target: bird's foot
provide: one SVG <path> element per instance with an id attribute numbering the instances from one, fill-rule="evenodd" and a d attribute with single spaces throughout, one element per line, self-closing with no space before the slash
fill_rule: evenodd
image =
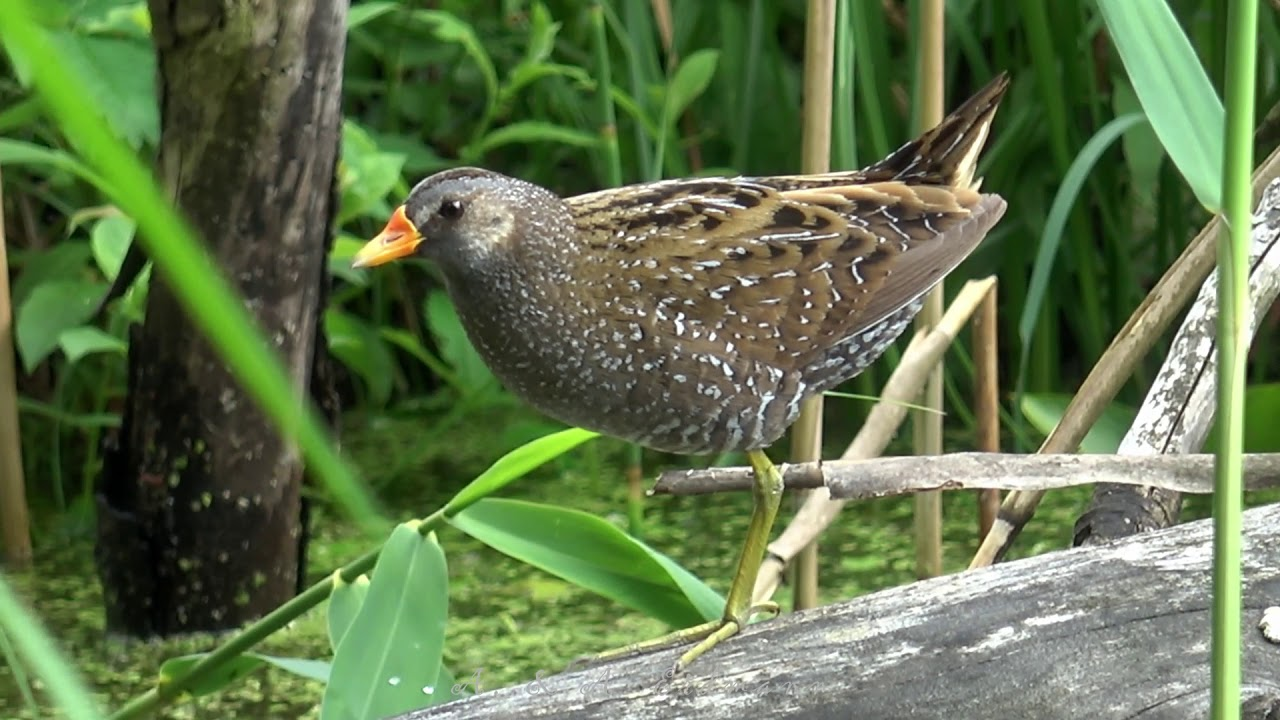
<path id="1" fill-rule="evenodd" d="M 580 656 L 572 661 L 567 669 L 571 671 L 583 669 L 618 659 L 636 656 L 691 643 L 697 643 L 679 657 L 671 671 L 672 675 L 680 673 L 699 657 L 720 643 L 735 635 L 757 615 L 778 616 L 780 609 L 776 602 L 765 602 L 748 607 L 743 613 L 728 613 L 722 618 L 670 633 L 653 639 L 632 644 L 595 654 Z"/>

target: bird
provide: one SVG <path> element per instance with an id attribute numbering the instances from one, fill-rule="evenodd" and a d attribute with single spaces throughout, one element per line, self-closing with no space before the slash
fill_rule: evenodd
<path id="1" fill-rule="evenodd" d="M 777 615 L 775 603 L 753 604 L 752 593 L 784 489 L 781 475 L 765 453 L 797 417 L 803 401 L 861 373 L 908 327 L 928 292 L 973 251 L 1004 214 L 1006 203 L 998 194 L 981 192 L 975 168 L 1009 79 L 1002 72 L 933 128 L 862 170 L 802 175 L 679 178 L 631 185 L 564 198 L 538 185 L 482 168 L 462 167 L 440 171 L 416 183 L 380 233 L 355 253 L 353 267 L 371 267 L 414 256 L 436 264 L 469 338 L 494 375 L 516 396 L 554 419 L 661 451 L 690 455 L 743 451 L 754 469 L 752 517 L 721 618 L 620 650 L 625 654 L 693 643 L 672 668 L 677 673 L 760 615 Z"/>

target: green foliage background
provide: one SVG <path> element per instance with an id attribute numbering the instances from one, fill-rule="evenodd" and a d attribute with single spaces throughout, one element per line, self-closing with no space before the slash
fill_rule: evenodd
<path id="1" fill-rule="evenodd" d="M 471 476 L 501 454 L 557 426 L 519 407 L 479 361 L 430 267 L 411 265 L 371 274 L 349 270 L 349 257 L 381 224 L 414 182 L 433 171 L 460 164 L 482 165 L 570 194 L 618 184 L 694 174 L 795 173 L 799 163 L 804 3 L 796 0 L 686 0 L 673 2 L 671 49 L 667 51 L 648 0 L 603 3 L 441 0 L 435 3 L 356 1 L 349 12 L 339 231 L 330 266 L 336 289 L 324 322 L 331 350 L 348 372 L 343 388 L 356 426 L 354 444 L 379 466 L 369 476 L 384 499 L 408 506 L 457 488 L 435 488 L 436 477 Z M 1094 3 L 1000 3 L 948 1 L 947 105 L 951 107 L 1001 69 L 1015 78 L 982 166 L 985 189 L 1005 195 L 1011 211 L 954 280 L 991 273 L 999 275 L 1002 385 L 1008 448 L 1031 449 L 1149 287 L 1208 218 L 1205 189 L 1189 187 L 1151 130 Z M 105 201 L 111 189 L 84 161 L 29 87 L 30 69 L 17 60 L 0 77 L 0 158 L 18 343 L 24 460 L 43 541 L 82 532 L 88 523 L 100 441 L 118 426 L 129 325 L 143 319 L 146 278 L 96 322 L 91 311 L 119 269 L 135 224 Z M 159 128 L 145 3 L 123 0 L 55 0 L 37 6 L 59 53 L 90 87 L 83 102 L 145 161 L 155 155 Z M 914 1 L 884 2 L 844 2 L 838 36 L 853 61 L 837 68 L 834 168 L 855 168 L 879 158 L 910 137 Z M 1250 450 L 1276 449 L 1280 367 L 1273 314 L 1254 345 L 1247 445 Z M 1179 0 L 1169 3 L 1219 94 L 1224 73 L 1224 4 Z M 1257 103 L 1263 117 L 1280 117 L 1280 23 L 1275 12 L 1263 12 Z M 950 363 L 947 381 L 951 446 L 965 448 L 971 427 L 972 368 L 963 342 Z M 868 406 L 844 401 L 828 403 L 829 443 L 842 448 Z M 1126 418 L 1160 362 L 1153 352 L 1108 417 Z M 606 446 L 573 471 L 599 479 L 618 467 L 618 446 Z M 1260 160 L 1280 141 L 1277 123 L 1262 122 L 1254 151 Z M 874 394 L 889 361 L 850 383 L 860 392 Z M 467 430 L 496 413 L 510 422 Z M 422 454 L 431 454 L 436 473 L 424 478 Z M 1090 447 L 1105 449 L 1111 440 L 1094 434 Z"/>
<path id="2" fill-rule="evenodd" d="M 331 267 L 338 286 L 325 322 L 332 350 L 351 374 L 347 392 L 359 407 L 375 410 L 427 402 L 451 424 L 475 410 L 511 402 L 469 347 L 429 267 L 396 268 L 373 275 L 348 269 L 346 259 L 380 224 L 414 181 L 457 163 L 483 165 L 571 194 L 625 182 L 694 174 L 762 174 L 796 172 L 800 133 L 803 3 L 736 0 L 673 3 L 673 53 L 666 55 L 648 1 L 605 3 L 602 47 L 589 2 L 445 2 L 424 9 L 413 3 L 357 2 L 350 10 L 338 238 Z M 1207 217 L 1145 122 L 1109 123 L 1140 108 L 1091 3 L 1023 5 L 954 0 L 948 3 L 948 102 L 952 106 L 999 68 L 1016 77 L 983 165 L 985 187 L 1007 196 L 1012 211 L 956 277 L 999 274 L 1004 386 L 1034 392 L 1070 392 L 1149 288 Z M 104 323 L 88 323 L 92 307 L 118 269 L 134 225 L 103 202 L 97 179 L 43 114 L 19 64 L 0 86 L 0 162 L 4 165 L 19 350 L 22 359 L 30 477 L 51 477 L 34 494 L 67 508 L 96 470 L 98 433 L 112 425 L 122 392 L 126 326 L 141 319 L 145 284 L 114 307 Z M 93 90 L 86 100 L 145 158 L 154 153 L 159 131 L 145 5 L 121 0 L 64 0 L 40 6 L 58 47 Z M 880 157 L 909 137 L 911 74 L 909 16 L 914 3 L 852 3 L 840 22 L 855 61 L 838 72 L 834 167 L 852 169 Z M 1221 82 L 1223 11 L 1210 4 L 1172 3 L 1215 83 Z M 962 350 L 947 379 L 953 430 L 968 428 L 970 367 Z M 1075 183 L 1057 215 L 1049 213 L 1073 160 L 1104 127 L 1114 142 L 1097 144 L 1097 163 Z M 1257 379 L 1276 376 L 1272 338 L 1264 332 L 1255 350 Z M 1280 45 L 1275 13 L 1263 13 L 1263 69 Z M 866 406 L 838 402 L 830 420 L 850 431 Z M 1274 72 L 1262 72 L 1258 107 L 1271 108 L 1279 95 Z M 609 76 L 617 128 L 607 126 L 597 82 Z M 1152 356 L 1123 398 L 1133 404 L 1158 361 Z M 872 394 L 884 371 L 876 368 L 854 384 Z M 1037 438 L 1021 433 L 1011 441 L 1029 448 Z M 1263 135 L 1259 157 L 1275 144 Z M 621 163 L 610 165 L 615 143 Z"/>

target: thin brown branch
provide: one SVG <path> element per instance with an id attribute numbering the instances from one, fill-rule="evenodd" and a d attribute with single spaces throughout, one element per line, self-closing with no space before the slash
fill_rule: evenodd
<path id="1" fill-rule="evenodd" d="M 1086 378 L 1057 425 L 1040 448 L 1041 453 L 1058 453 L 1074 451 L 1094 424 L 1131 376 L 1138 363 L 1146 357 L 1169 326 L 1200 288 L 1214 266 L 1216 244 L 1222 222 L 1216 215 L 1168 270 L 1131 316 Z M 1043 496 L 1041 492 L 1011 493 L 1002 503 L 999 520 L 985 539 L 970 564 L 971 568 L 989 566 L 1005 553 L 1021 529 L 1030 519 Z M 1280 150 L 1276 150 L 1253 175 L 1254 202 L 1260 201 L 1265 188 L 1280 175 Z"/>
<path id="2" fill-rule="evenodd" d="M 936 456 L 910 456 L 816 462 L 787 465 L 781 468 L 787 488 L 826 489 L 832 498 L 843 500 L 871 499 L 929 490 L 993 489 L 1027 491 L 1042 491 L 1104 482 L 1159 487 L 1186 493 L 1203 494 L 1213 493 L 1213 455 L 1122 455 L 959 453 Z M 750 490 L 752 476 L 750 468 L 710 468 L 706 469 L 669 471 L 659 477 L 650 493 L 672 495 L 691 495 Z M 1280 487 L 1280 453 L 1246 454 L 1244 466 L 1245 486 L 1249 490 Z"/>

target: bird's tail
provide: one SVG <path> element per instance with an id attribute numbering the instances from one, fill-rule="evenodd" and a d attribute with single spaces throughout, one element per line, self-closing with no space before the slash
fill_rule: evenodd
<path id="1" fill-rule="evenodd" d="M 906 143 L 883 160 L 867 168 L 864 172 L 889 175 L 894 179 L 922 183 L 977 189 L 981 179 L 975 180 L 977 160 L 985 144 L 997 108 L 1008 87 L 1009 79 L 1007 73 L 1002 73 L 931 129 L 916 139 Z"/>

